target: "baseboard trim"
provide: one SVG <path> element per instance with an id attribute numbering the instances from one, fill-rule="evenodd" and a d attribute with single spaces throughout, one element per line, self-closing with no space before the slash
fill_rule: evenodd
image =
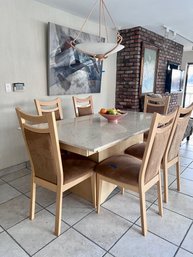
<path id="1" fill-rule="evenodd" d="M 22 169 L 29 168 L 30 168 L 30 164 L 29 161 L 28 161 L 15 165 L 11 166 L 0 170 L 0 177 L 11 173 L 14 172 L 15 172 Z"/>

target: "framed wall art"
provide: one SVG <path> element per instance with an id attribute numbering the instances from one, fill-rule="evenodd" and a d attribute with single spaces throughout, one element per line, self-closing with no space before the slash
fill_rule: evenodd
<path id="1" fill-rule="evenodd" d="M 156 47 L 145 44 L 143 44 L 142 49 L 141 68 L 140 81 L 141 95 L 148 93 L 153 93 L 155 89 L 155 86 L 157 74 L 158 56 L 158 50 Z"/>
<path id="2" fill-rule="evenodd" d="M 102 62 L 99 62 L 93 58 L 71 47 L 69 43 L 72 40 L 76 37 L 79 31 L 62 26 L 53 23 L 49 23 L 48 26 L 48 68 L 48 95 L 65 95 L 93 93 L 100 93 L 101 88 L 102 66 Z M 87 34 L 89 33 L 82 32 L 79 41 L 80 42 L 92 41 L 97 42 L 98 36 Z"/>

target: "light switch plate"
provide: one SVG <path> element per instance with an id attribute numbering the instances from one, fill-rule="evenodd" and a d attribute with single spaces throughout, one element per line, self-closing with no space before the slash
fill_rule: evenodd
<path id="1" fill-rule="evenodd" d="M 12 85 L 10 83 L 6 83 L 5 86 L 5 91 L 8 93 L 12 92 Z"/>

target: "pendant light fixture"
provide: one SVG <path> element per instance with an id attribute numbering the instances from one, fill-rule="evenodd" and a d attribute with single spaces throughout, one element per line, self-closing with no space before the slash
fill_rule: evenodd
<path id="1" fill-rule="evenodd" d="M 109 19 L 115 28 L 117 28 L 104 2 L 104 0 L 97 0 L 82 25 L 78 34 L 76 38 L 70 42 L 70 45 L 74 48 L 99 60 L 101 60 L 106 59 L 109 55 L 117 52 L 123 49 L 125 47 L 121 44 L 122 40 L 122 37 L 118 31 L 117 32 L 116 38 L 116 42 L 109 42 L 108 32 L 107 25 L 107 17 L 108 15 Z M 99 38 L 99 42 L 90 42 L 78 43 L 80 36 L 83 31 L 85 25 L 91 15 L 96 8 L 97 4 L 98 3 L 99 10 L 98 33 Z M 104 39 L 101 34 L 102 32 L 102 28 L 106 29 L 105 30 L 106 38 L 106 42 L 104 42 Z"/>

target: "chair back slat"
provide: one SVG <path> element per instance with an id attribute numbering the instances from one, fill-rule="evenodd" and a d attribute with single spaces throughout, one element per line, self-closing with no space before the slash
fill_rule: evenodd
<path id="1" fill-rule="evenodd" d="M 167 115 L 170 100 L 170 96 L 157 97 L 153 97 L 146 95 L 145 94 L 144 105 L 144 112 L 151 113 L 157 112 L 157 113 L 165 115 L 166 113 Z"/>
<path id="2" fill-rule="evenodd" d="M 73 101 L 73 104 L 76 118 L 77 117 L 84 116 L 93 114 L 94 113 L 93 108 L 93 101 L 92 96 L 91 96 L 84 98 L 78 98 L 74 96 L 72 97 Z"/>
<path id="3" fill-rule="evenodd" d="M 38 115 L 43 115 L 49 112 L 55 112 L 55 116 L 56 120 L 61 120 L 63 119 L 62 106 L 60 97 L 55 99 L 50 101 L 41 101 L 37 99 L 34 99 L 35 104 Z"/>

